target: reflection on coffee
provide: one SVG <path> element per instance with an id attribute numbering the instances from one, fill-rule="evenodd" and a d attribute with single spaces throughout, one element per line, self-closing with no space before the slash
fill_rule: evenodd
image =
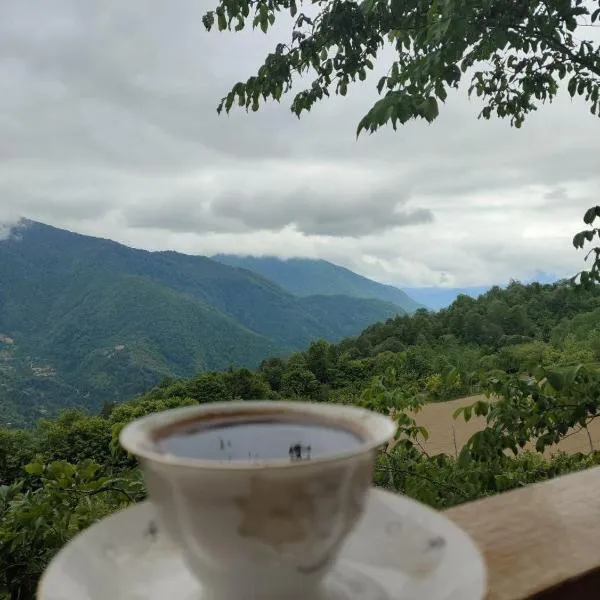
<path id="1" fill-rule="evenodd" d="M 161 438 L 156 443 L 162 452 L 182 457 L 224 461 L 287 459 L 294 461 L 308 460 L 318 456 L 343 452 L 357 448 L 362 442 L 361 438 L 350 430 L 322 423 L 293 422 L 273 419 L 257 421 L 232 421 L 224 424 L 195 426 L 188 424 Z"/>

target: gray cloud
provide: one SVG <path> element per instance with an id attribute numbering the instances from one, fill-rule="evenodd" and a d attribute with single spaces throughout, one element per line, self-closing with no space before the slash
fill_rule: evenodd
<path id="1" fill-rule="evenodd" d="M 250 228 L 278 230 L 288 226 L 293 226 L 306 235 L 360 236 L 377 233 L 396 227 L 430 222 L 434 218 L 430 210 L 424 209 L 407 210 L 402 208 L 407 199 L 398 198 L 392 189 L 379 194 L 375 191 L 364 195 L 341 191 L 339 195 L 327 194 L 309 188 L 279 197 L 268 193 L 259 197 L 249 198 L 233 194 L 215 199 L 213 205 L 215 214 L 220 216 L 239 219 Z"/>
<path id="2" fill-rule="evenodd" d="M 476 121 L 477 101 L 467 102 L 464 91 L 450 95 L 437 123 L 410 123 L 397 133 L 390 130 L 355 139 L 355 125 L 374 99 L 376 75 L 363 86 L 319 106 L 299 120 L 289 112 L 289 98 L 256 113 L 216 116 L 215 105 L 234 82 L 252 75 L 266 53 L 285 32 L 283 25 L 273 37 L 247 31 L 240 34 L 206 34 L 200 21 L 207 4 L 190 0 L 134 0 L 130 2 L 79 0 L 13 2 L 0 0 L 0 179 L 2 214 L 21 215 L 142 247 L 204 253 L 226 251 L 322 257 L 391 283 L 468 285 L 528 276 L 540 269 L 566 275 L 580 267 L 581 256 L 569 245 L 586 206 L 597 202 L 596 191 L 600 183 L 598 122 L 581 102 L 565 98 L 533 115 L 522 130 L 512 130 L 505 121 Z"/>
<path id="3" fill-rule="evenodd" d="M 9 238 L 11 234 L 12 226 L 6 223 L 1 223 L 0 221 L 0 241 L 5 240 Z"/>
<path id="4" fill-rule="evenodd" d="M 322 192 L 309 186 L 279 195 L 268 190 L 247 193 L 242 189 L 231 187 L 220 193 L 212 194 L 211 185 L 206 185 L 195 196 L 190 193 L 172 197 L 168 203 L 132 204 L 121 208 L 128 226 L 138 228 L 167 228 L 173 231 L 191 233 L 235 233 L 257 231 L 279 231 L 287 227 L 294 228 L 305 235 L 353 236 L 358 237 L 405 226 L 433 222 L 433 212 L 424 208 L 406 208 L 408 199 L 400 197 L 394 189 L 381 190 L 378 194 L 375 190 L 358 193 L 349 189 L 334 194 Z"/>
<path id="5" fill-rule="evenodd" d="M 14 215 L 4 214 L 0 211 L 0 242 L 10 239 L 20 239 L 20 232 L 26 225 L 22 218 L 20 218 Z"/>

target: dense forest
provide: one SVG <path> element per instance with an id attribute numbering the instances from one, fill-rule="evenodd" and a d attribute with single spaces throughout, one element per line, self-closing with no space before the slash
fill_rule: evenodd
<path id="1" fill-rule="evenodd" d="M 106 402 L 100 413 L 93 416 L 71 408 L 57 418 L 40 420 L 33 430 L 0 429 L 0 590 L 13 600 L 33 599 L 37 582 L 46 563 L 69 538 L 98 519 L 146 496 L 135 460 L 119 449 L 117 438 L 122 426 L 141 415 L 178 406 L 219 400 L 288 398 L 313 401 L 350 402 L 393 415 L 399 425 L 396 442 L 378 456 L 375 484 L 403 492 L 439 509 L 600 463 L 599 453 L 544 456 L 543 452 L 573 430 L 587 427 L 600 410 L 600 291 L 596 288 L 585 289 L 564 283 L 527 286 L 514 282 L 505 289 L 495 288 L 476 300 L 462 295 L 450 308 L 433 314 L 423 310 L 368 327 L 361 335 L 333 344 L 320 340 L 286 359 L 268 358 L 254 371 L 243 368 L 203 373 L 190 379 L 168 379 L 142 396 L 121 404 Z M 486 392 L 490 401 L 478 400 L 455 417 L 468 419 L 473 413 L 487 417 L 487 427 L 475 434 L 457 455 L 427 455 L 418 442 L 428 434 L 413 417 L 424 404 L 475 393 Z M 526 452 L 521 449 L 531 441 L 535 450 Z"/>
<path id="2" fill-rule="evenodd" d="M 299 258 L 260 257 L 220 254 L 210 257 L 224 264 L 249 270 L 274 282 L 290 293 L 300 297 L 330 295 L 343 295 L 355 298 L 373 298 L 392 303 L 402 308 L 404 312 L 411 313 L 425 306 L 417 302 L 399 288 L 379 283 L 353 272 L 348 269 L 323 260 Z"/>
<path id="3" fill-rule="evenodd" d="M 39 417 L 56 415 L 62 408 L 78 406 L 97 412 L 105 400 L 124 400 L 149 389 L 168 376 L 189 377 L 200 371 L 222 369 L 232 365 L 254 368 L 268 355 L 285 355 L 306 347 L 311 340 L 322 338 L 334 341 L 359 333 L 369 324 L 406 311 L 401 306 L 380 298 L 343 295 L 354 290 L 335 284 L 326 294 L 295 296 L 277 284 L 249 270 L 228 266 L 206 257 L 169 252 L 150 252 L 24 220 L 7 240 L 0 240 L 0 425 L 24 426 L 33 424 Z M 376 290 L 386 287 L 370 282 Z"/>

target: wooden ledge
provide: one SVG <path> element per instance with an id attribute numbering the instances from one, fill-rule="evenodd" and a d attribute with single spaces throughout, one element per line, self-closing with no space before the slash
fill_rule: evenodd
<path id="1" fill-rule="evenodd" d="M 472 536 L 485 556 L 489 576 L 487 600 L 522 600 L 535 598 L 541 600 L 597 600 L 600 596 L 600 466 L 466 504 L 447 510 L 446 514 Z"/>

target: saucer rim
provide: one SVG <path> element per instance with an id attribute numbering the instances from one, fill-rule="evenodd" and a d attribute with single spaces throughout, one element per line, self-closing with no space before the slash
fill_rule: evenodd
<path id="1" fill-rule="evenodd" d="M 409 497 L 383 488 L 373 486 L 369 489 L 372 494 L 380 495 L 394 501 L 407 503 L 422 512 L 435 514 L 437 518 L 442 520 L 459 536 L 470 545 L 473 553 L 477 558 L 476 568 L 470 573 L 476 576 L 469 581 L 464 581 L 461 586 L 469 586 L 469 591 L 476 592 L 479 600 L 484 600 L 488 588 L 489 574 L 485 558 L 480 548 L 473 538 L 451 519 L 443 513 Z M 93 537 L 96 530 L 106 525 L 107 521 L 121 517 L 123 513 L 152 509 L 155 506 L 151 499 L 148 499 L 128 506 L 97 521 L 77 534 L 66 543 L 51 560 L 44 570 L 37 585 L 36 594 L 37 600 L 52 600 L 51 592 L 48 592 L 47 580 L 54 569 L 60 568 L 68 549 L 81 538 Z M 426 575 L 425 580 L 435 577 L 436 570 Z"/>
<path id="2" fill-rule="evenodd" d="M 347 461 L 366 455 L 387 443 L 394 437 L 397 431 L 397 424 L 388 416 L 353 404 L 309 402 L 299 402 L 291 400 L 245 400 L 214 402 L 197 405 L 180 407 L 146 415 L 135 420 L 125 426 L 119 433 L 119 442 L 124 449 L 145 461 L 165 466 L 198 470 L 247 473 L 266 470 L 278 471 L 297 470 L 307 470 Z M 214 411 L 233 415 L 241 409 L 253 411 L 265 408 L 292 412 L 300 416 L 309 415 L 327 417 L 332 420 L 348 415 L 350 420 L 355 420 L 366 427 L 369 439 L 364 440 L 355 448 L 343 451 L 316 456 L 309 461 L 291 461 L 287 459 L 269 459 L 253 461 L 235 460 L 224 462 L 216 460 L 178 456 L 159 451 L 151 440 L 152 431 L 171 425 L 182 419 L 198 416 Z"/>

